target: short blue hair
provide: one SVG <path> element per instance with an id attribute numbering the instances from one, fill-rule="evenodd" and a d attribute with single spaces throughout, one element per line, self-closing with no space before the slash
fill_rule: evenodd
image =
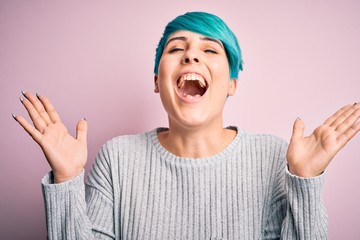
<path id="1" fill-rule="evenodd" d="M 229 63 L 230 79 L 237 79 L 238 77 L 239 70 L 243 70 L 243 64 L 241 50 L 237 39 L 235 35 L 223 20 L 217 16 L 209 13 L 203 12 L 188 12 L 184 14 L 177 17 L 166 25 L 162 38 L 160 40 L 156 49 L 154 72 L 154 74 L 158 75 L 158 69 L 160 60 L 164 50 L 165 45 L 170 35 L 179 30 L 184 30 L 194 32 L 205 36 L 214 38 L 220 40 L 224 46 L 227 57 Z"/>

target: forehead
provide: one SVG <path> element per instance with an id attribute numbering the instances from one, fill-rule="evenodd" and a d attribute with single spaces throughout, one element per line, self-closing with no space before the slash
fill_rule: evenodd
<path id="1" fill-rule="evenodd" d="M 168 38 L 166 42 L 165 46 L 169 43 L 173 41 L 179 40 L 182 41 L 188 41 L 193 39 L 198 40 L 212 42 L 219 44 L 223 49 L 223 45 L 222 42 L 218 39 L 193 32 L 184 30 L 180 30 L 171 34 Z"/>
<path id="2" fill-rule="evenodd" d="M 168 39 L 172 38 L 170 37 L 178 36 L 182 36 L 197 37 L 195 36 L 199 37 L 203 37 L 204 35 L 194 32 L 186 30 L 180 30 L 176 31 L 171 34 L 170 34 Z"/>

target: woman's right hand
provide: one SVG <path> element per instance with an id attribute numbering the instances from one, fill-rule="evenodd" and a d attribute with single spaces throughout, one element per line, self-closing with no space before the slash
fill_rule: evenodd
<path id="1" fill-rule="evenodd" d="M 23 92 L 24 98 L 20 98 L 33 123 L 33 126 L 21 116 L 14 116 L 15 119 L 35 141 L 39 144 L 43 151 L 47 160 L 53 171 L 55 183 L 60 183 L 77 176 L 82 172 L 87 160 L 87 123 L 85 119 L 79 121 L 76 128 L 76 138 L 72 137 L 68 132 L 55 109 L 48 99 L 44 96 L 35 96 L 32 94 L 27 92 Z"/>

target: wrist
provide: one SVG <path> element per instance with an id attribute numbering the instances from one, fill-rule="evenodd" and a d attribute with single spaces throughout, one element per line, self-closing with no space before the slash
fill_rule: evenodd
<path id="1" fill-rule="evenodd" d="M 295 167 L 288 164 L 287 166 L 288 168 L 289 173 L 291 173 L 293 175 L 304 178 L 311 178 L 316 177 L 322 174 L 324 171 L 319 172 L 317 171 L 311 170 L 313 169 L 308 169 L 304 167 Z"/>
<path id="2" fill-rule="evenodd" d="M 64 182 L 72 179 L 80 175 L 82 171 L 82 169 L 79 171 L 75 171 L 74 173 L 68 174 L 61 174 L 57 173 L 54 171 L 53 170 L 54 182 L 56 184 L 62 183 Z"/>

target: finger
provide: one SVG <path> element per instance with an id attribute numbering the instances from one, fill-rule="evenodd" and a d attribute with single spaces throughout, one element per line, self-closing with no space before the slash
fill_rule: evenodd
<path id="1" fill-rule="evenodd" d="M 337 126 L 337 127 L 335 130 L 340 133 L 342 133 L 346 131 L 350 128 L 359 120 L 360 116 L 360 106 L 356 108 L 354 107 L 353 106 L 352 111 L 350 115 L 346 114 L 347 118 L 343 120 L 343 122 Z M 345 116 L 345 113 L 344 114 Z"/>
<path id="2" fill-rule="evenodd" d="M 26 98 L 20 98 L 21 101 L 28 113 L 35 127 L 38 131 L 42 133 L 46 127 L 46 124 L 43 118 L 42 117 L 35 108 L 31 102 L 31 101 Z"/>
<path id="3" fill-rule="evenodd" d="M 42 136 L 42 135 L 33 125 L 29 123 L 21 116 L 17 116 L 13 115 L 14 118 L 24 129 L 37 143 L 40 143 Z"/>
<path id="4" fill-rule="evenodd" d="M 38 95 L 38 99 L 40 100 L 44 107 L 49 117 L 53 123 L 57 122 L 61 122 L 61 120 L 57 112 L 52 104 L 49 100 L 49 99 L 44 96 L 42 96 Z"/>
<path id="5" fill-rule="evenodd" d="M 331 116 L 324 122 L 324 125 L 331 126 L 332 126 L 335 121 L 336 121 L 339 116 L 340 116 L 346 111 L 350 108 L 351 108 L 352 105 L 348 105 L 343 107 Z"/>
<path id="6" fill-rule="evenodd" d="M 351 106 L 345 110 L 342 114 L 338 116 L 332 124 L 331 127 L 335 128 L 338 132 L 338 128 L 345 125 L 342 124 L 346 121 L 346 123 L 349 123 L 349 117 L 351 116 L 356 117 L 356 111 L 359 109 L 360 109 L 360 105 L 353 105 Z M 351 125 L 355 123 L 354 121 Z M 355 112 L 355 115 L 352 114 L 354 114 Z"/>
<path id="7" fill-rule="evenodd" d="M 344 132 L 344 133 L 339 136 L 338 139 L 339 143 L 343 146 L 355 136 L 360 130 L 360 122 L 358 122 L 355 124 Z"/>
<path id="8" fill-rule="evenodd" d="M 39 116 L 41 116 L 46 125 L 50 124 L 51 122 L 50 118 L 45 109 L 42 103 L 38 98 L 39 97 L 35 96 L 32 94 L 31 93 L 22 91 L 22 93 L 26 99 L 28 99 L 36 110 L 38 112 Z"/>
<path id="9" fill-rule="evenodd" d="M 76 139 L 80 141 L 86 141 L 87 139 L 87 122 L 85 118 L 83 118 L 83 119 L 79 121 L 76 127 Z"/>
<path id="10" fill-rule="evenodd" d="M 297 118 L 294 123 L 293 127 L 293 131 L 291 139 L 302 138 L 303 138 L 304 132 L 304 127 L 305 129 L 304 122 L 299 118 Z"/>

